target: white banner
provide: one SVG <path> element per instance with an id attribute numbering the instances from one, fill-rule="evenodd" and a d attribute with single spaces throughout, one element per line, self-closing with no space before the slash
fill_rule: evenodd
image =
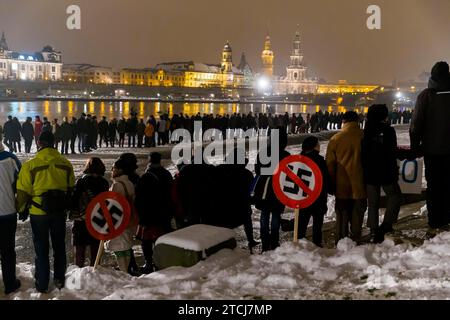
<path id="1" fill-rule="evenodd" d="M 403 194 L 421 194 L 422 192 L 423 167 L 424 166 L 423 159 L 417 159 L 413 160 L 408 160 L 398 161 L 399 167 L 399 183 L 401 190 Z"/>

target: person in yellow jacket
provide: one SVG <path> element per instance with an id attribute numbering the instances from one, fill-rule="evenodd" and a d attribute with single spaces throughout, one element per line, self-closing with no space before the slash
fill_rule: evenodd
<path id="1" fill-rule="evenodd" d="M 70 203 L 70 196 L 74 187 L 75 179 L 72 164 L 54 148 L 55 138 L 51 132 L 43 132 L 38 139 L 39 150 L 35 157 L 24 163 L 18 177 L 17 186 L 17 207 L 20 219 L 24 221 L 30 216 L 35 252 L 35 281 L 36 289 L 42 293 L 47 293 L 50 275 L 49 250 L 49 236 L 50 234 L 54 256 L 54 284 L 57 289 L 64 288 L 66 267 L 67 262 L 65 244 L 67 211 Z"/>

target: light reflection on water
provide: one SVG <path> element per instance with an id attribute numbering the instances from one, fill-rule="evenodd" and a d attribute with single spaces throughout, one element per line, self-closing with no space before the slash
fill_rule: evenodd
<path id="1" fill-rule="evenodd" d="M 171 116 L 181 113 L 191 116 L 198 113 L 203 114 L 215 114 L 250 113 L 261 113 L 283 114 L 287 111 L 289 114 L 296 113 L 314 113 L 319 110 L 331 112 L 345 112 L 347 108 L 340 106 L 297 105 L 289 104 L 257 104 L 215 103 L 176 103 L 154 102 L 103 102 L 91 101 L 87 102 L 75 101 L 36 101 L 32 102 L 0 102 L 0 120 L 3 124 L 8 115 L 19 118 L 20 121 L 24 121 L 28 116 L 33 118 L 37 115 L 51 119 L 61 119 L 66 116 L 69 117 L 78 117 L 82 112 L 87 113 L 94 114 L 98 117 L 106 116 L 108 118 L 119 118 L 123 116 L 127 119 L 132 111 L 136 112 L 140 118 L 145 118 L 151 115 L 157 116 L 162 113 L 167 113 Z M 363 107 L 356 111 L 365 111 Z"/>

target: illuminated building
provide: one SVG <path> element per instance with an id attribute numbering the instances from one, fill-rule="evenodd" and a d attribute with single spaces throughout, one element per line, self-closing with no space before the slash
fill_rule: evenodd
<path id="1" fill-rule="evenodd" d="M 374 85 L 354 84 L 350 84 L 344 80 L 340 80 L 338 84 L 319 84 L 318 87 L 317 93 L 322 94 L 340 94 L 363 93 L 369 93 L 374 91 L 380 88 L 380 85 Z M 379 89 L 382 91 L 384 90 Z"/>
<path id="2" fill-rule="evenodd" d="M 128 68 L 126 69 L 122 69 L 120 73 L 120 84 L 131 85 L 154 86 L 163 86 L 167 87 L 176 86 L 182 86 L 184 83 L 184 73 L 177 71 L 169 73 L 161 69 L 152 68 L 138 69 L 132 69 Z"/>
<path id="3" fill-rule="evenodd" d="M 113 71 L 112 68 L 106 67 L 96 66 L 88 64 L 64 64 L 62 73 L 64 81 L 68 82 L 81 83 L 106 84 L 110 84 L 119 83 L 114 81 L 116 76 L 116 81 L 118 81 L 116 72 Z"/>
<path id="4" fill-rule="evenodd" d="M 300 33 L 298 30 L 295 35 L 293 45 L 293 49 L 290 58 L 290 63 L 286 70 L 286 76 L 278 78 L 274 82 L 274 92 L 277 94 L 292 94 L 313 93 L 317 93 L 317 81 L 310 79 L 306 77 L 307 68 L 303 64 L 303 55 L 301 51 L 301 46 Z"/>
<path id="5" fill-rule="evenodd" d="M 57 52 L 50 46 L 45 46 L 42 51 L 33 53 L 17 52 L 9 50 L 4 33 L 3 32 L 0 41 L 0 80 L 15 80 L 32 81 L 36 80 L 49 81 L 57 81 L 62 79 L 62 57 L 61 52 Z"/>
<path id="6" fill-rule="evenodd" d="M 232 50 L 230 44 L 228 43 L 223 47 L 221 64 L 208 64 L 191 61 L 179 62 L 169 62 L 157 64 L 155 68 L 139 69 L 122 69 L 121 74 L 121 84 L 130 85 L 157 86 L 163 86 L 168 87 L 172 86 L 185 87 L 215 87 L 234 88 L 245 87 L 244 73 L 233 65 L 232 58 Z"/>

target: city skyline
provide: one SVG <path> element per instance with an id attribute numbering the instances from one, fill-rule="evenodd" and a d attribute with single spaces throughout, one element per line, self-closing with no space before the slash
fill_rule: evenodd
<path id="1" fill-rule="evenodd" d="M 49 43 L 64 54 L 63 63 L 86 63 L 117 68 L 132 67 L 150 67 L 162 62 L 191 60 L 208 63 L 218 63 L 223 45 L 228 40 L 233 48 L 233 64 L 238 65 L 241 52 L 245 52 L 252 69 L 257 73 L 261 68 L 261 57 L 265 36 L 269 32 L 275 57 L 275 75 L 283 75 L 288 64 L 294 35 L 298 24 L 300 25 L 301 45 L 310 76 L 319 77 L 334 83 L 342 79 L 352 82 L 391 83 L 394 78 L 401 79 L 414 78 L 423 71 L 428 71 L 436 60 L 450 60 L 450 42 L 447 35 L 450 31 L 449 19 L 446 14 L 450 9 L 450 3 L 439 0 L 427 1 L 428 5 L 422 0 L 400 0 L 393 4 L 386 1 L 376 1 L 382 10 L 382 29 L 374 31 L 366 29 L 366 8 L 370 3 L 358 0 L 348 0 L 342 5 L 329 0 L 322 0 L 315 3 L 308 1 L 282 1 L 277 4 L 252 0 L 242 4 L 234 0 L 218 4 L 200 0 L 187 4 L 174 0 L 150 4 L 135 0 L 127 1 L 127 5 L 118 0 L 101 0 L 92 3 L 82 0 L 76 2 L 47 0 L 34 1 L 24 0 L 18 3 L 7 0 L 0 0 L 5 9 L 0 12 L 0 29 L 5 31 L 9 46 L 15 50 L 32 51 Z M 71 4 L 78 4 L 82 11 L 82 31 L 69 31 L 65 26 L 67 15 L 64 10 Z"/>

